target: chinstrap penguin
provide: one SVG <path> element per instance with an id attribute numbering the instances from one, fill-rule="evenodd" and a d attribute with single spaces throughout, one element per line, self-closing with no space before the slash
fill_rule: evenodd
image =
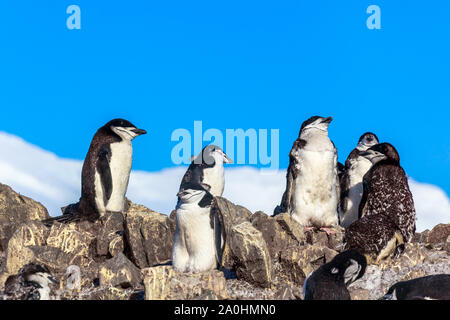
<path id="1" fill-rule="evenodd" d="M 407 281 L 399 282 L 390 287 L 390 288 L 382 300 L 450 300 L 450 274 L 438 274 L 414 279 Z"/>
<path id="2" fill-rule="evenodd" d="M 47 267 L 39 265 L 34 263 L 30 263 L 19 270 L 19 274 L 8 277 L 5 283 L 5 287 L 3 297 L 4 300 L 51 300 L 51 290 L 52 292 L 51 284 L 58 284 L 58 282 L 50 273 Z"/>
<path id="3" fill-rule="evenodd" d="M 363 178 L 364 176 L 372 166 L 372 162 L 368 159 L 360 155 L 361 153 L 373 146 L 379 143 L 379 141 L 376 135 L 370 132 L 365 132 L 360 138 L 357 146 L 349 155 L 345 163 L 345 166 L 341 181 L 341 197 L 339 209 L 340 223 L 342 227 L 347 228 L 350 224 L 358 219 L 359 206 L 363 193 Z"/>
<path id="4" fill-rule="evenodd" d="M 338 180 L 337 151 L 333 143 L 328 136 L 328 127 L 333 118 L 326 118 L 314 116 L 303 123 L 298 137 L 295 141 L 289 156 L 290 160 L 287 172 L 287 185 L 281 203 L 274 211 L 275 215 L 286 212 L 290 214 L 305 228 L 320 228 L 328 233 L 332 231 L 332 227 L 338 226 Z"/>
<path id="5" fill-rule="evenodd" d="M 339 254 L 330 262 L 321 266 L 306 279 L 304 285 L 304 300 L 350 300 L 350 295 L 346 287 L 363 276 L 367 265 L 365 256 L 354 250 L 349 250 Z"/>
<path id="6" fill-rule="evenodd" d="M 363 196 L 359 208 L 359 220 L 355 221 L 347 228 L 345 236 L 346 247 L 359 249 L 371 262 L 376 263 L 393 253 L 397 255 L 403 251 L 405 243 L 410 241 L 415 231 L 415 209 L 412 195 L 410 191 L 406 174 L 400 165 L 400 158 L 395 148 L 390 143 L 382 143 L 374 146 L 360 154 L 372 162 L 373 166 L 365 175 L 363 181 Z"/>
<path id="7" fill-rule="evenodd" d="M 95 219 L 99 217 L 104 216 L 106 212 L 123 212 L 126 204 L 125 196 L 127 191 L 132 164 L 132 158 L 133 154 L 132 141 L 136 137 L 147 133 L 145 130 L 139 129 L 127 120 L 120 119 L 116 119 L 109 122 L 98 130 L 93 138 L 82 169 L 82 195 L 76 211 L 86 217 Z"/>
<path id="8" fill-rule="evenodd" d="M 181 182 L 179 193 L 188 187 L 193 184 L 201 185 L 206 190 L 214 196 L 222 196 L 225 184 L 224 177 L 224 163 L 233 163 L 232 159 L 227 156 L 221 148 L 215 145 L 207 145 L 197 157 L 195 157 L 187 170 Z"/>
<path id="9" fill-rule="evenodd" d="M 184 273 L 198 273 L 215 269 L 221 264 L 224 241 L 224 235 L 222 227 L 219 217 L 211 209 L 214 198 L 212 194 L 200 185 L 196 184 L 186 184 L 184 190 L 178 193 L 180 203 L 176 211 L 176 227 L 175 236 L 172 254 L 172 265 L 176 271 Z"/>

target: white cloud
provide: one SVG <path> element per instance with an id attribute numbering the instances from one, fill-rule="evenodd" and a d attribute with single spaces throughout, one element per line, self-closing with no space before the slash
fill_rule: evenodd
<path id="1" fill-rule="evenodd" d="M 18 192 L 39 201 L 45 205 L 53 216 L 60 214 L 60 207 L 78 201 L 80 194 L 80 180 L 82 163 L 79 161 L 59 158 L 54 154 L 28 143 L 22 139 L 0 131 L 0 182 L 9 185 Z M 272 215 L 274 207 L 278 205 L 285 187 L 285 171 L 262 171 L 249 167 L 242 167 L 236 168 L 226 167 L 226 183 L 224 197 L 235 203 L 243 206 L 254 212 L 260 210 Z M 176 192 L 187 167 L 177 167 L 155 172 L 133 171 L 130 180 L 128 196 L 133 202 L 140 203 L 154 210 L 168 214 L 172 211 L 176 203 Z M 450 223 L 450 201 L 444 191 L 435 185 L 420 183 L 410 179 L 410 187 L 413 194 L 417 213 L 417 228 L 419 232 L 428 229 L 439 223 Z"/>

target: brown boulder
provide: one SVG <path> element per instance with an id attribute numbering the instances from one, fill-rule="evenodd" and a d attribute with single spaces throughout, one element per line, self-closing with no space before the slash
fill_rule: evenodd
<path id="1" fill-rule="evenodd" d="M 155 212 L 141 205 L 132 204 L 126 214 L 125 225 L 125 244 L 127 256 L 140 268 L 144 268 L 167 263 L 171 260 L 171 256 L 174 239 L 175 227 L 175 222 L 166 215 Z"/>
<path id="2" fill-rule="evenodd" d="M 226 199 L 222 197 L 216 197 L 214 201 L 211 209 L 213 214 L 218 216 L 223 227 L 224 232 L 225 246 L 223 251 L 222 260 L 222 266 L 228 269 L 232 269 L 234 263 L 231 256 L 230 245 L 230 240 L 231 231 L 232 227 L 245 221 L 249 221 L 252 214 L 251 212 L 242 206 L 236 205 Z"/>
<path id="3" fill-rule="evenodd" d="M 139 286 L 142 280 L 141 272 L 124 254 L 120 253 L 118 255 L 100 265 L 99 270 L 99 276 L 100 286 L 105 287 L 114 286 L 119 286 L 123 288 L 135 287 Z"/>
<path id="4" fill-rule="evenodd" d="M 252 224 L 247 221 L 235 226 L 231 230 L 231 235 L 230 247 L 236 271 L 238 277 L 252 284 L 262 287 L 270 287 L 272 275 L 270 254 L 266 243 L 261 232 L 254 228 Z"/>
<path id="5" fill-rule="evenodd" d="M 208 297 L 208 299 L 227 299 L 226 280 L 222 272 L 215 270 L 202 273 L 192 274 L 184 274 L 176 272 L 171 266 L 160 266 L 142 270 L 144 278 L 145 292 L 145 300 L 191 300 Z"/>
<path id="6" fill-rule="evenodd" d="M 427 244 L 432 246 L 433 247 L 441 248 L 444 246 L 447 239 L 450 234 L 450 223 L 448 224 L 439 224 L 434 227 L 429 233 L 427 236 L 426 241 Z"/>
<path id="7" fill-rule="evenodd" d="M 39 221 L 34 221 L 19 225 L 15 232 L 9 240 L 6 252 L 6 256 L 5 271 L 9 274 L 16 274 L 25 265 L 33 261 L 34 257 L 34 252 L 28 247 L 33 246 L 38 246 L 45 245 L 46 239 L 49 233 L 48 229 Z"/>
<path id="8" fill-rule="evenodd" d="M 37 220 L 40 221 L 49 218 L 49 215 L 46 208 L 41 204 L 27 197 L 21 195 L 12 190 L 9 186 L 4 185 L 0 183 L 0 251 L 5 251 L 9 240 L 17 229 L 22 223 L 26 223 Z"/>

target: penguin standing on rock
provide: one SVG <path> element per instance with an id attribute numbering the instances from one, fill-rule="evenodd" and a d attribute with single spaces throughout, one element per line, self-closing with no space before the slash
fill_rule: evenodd
<path id="1" fill-rule="evenodd" d="M 359 220 L 355 221 L 346 229 L 345 240 L 347 248 L 354 248 L 365 254 L 369 261 L 376 263 L 393 253 L 398 256 L 404 249 L 404 243 L 411 240 L 415 231 L 415 209 L 412 195 L 410 191 L 406 174 L 400 165 L 400 158 L 396 149 L 390 143 L 381 143 L 370 148 L 361 155 L 370 160 L 374 164 L 364 177 L 363 182 L 364 193 L 359 208 Z"/>
<path id="2" fill-rule="evenodd" d="M 287 186 L 280 205 L 275 210 L 274 215 L 286 212 L 290 214 L 306 229 L 318 228 L 329 233 L 334 233 L 332 228 L 338 226 L 338 182 L 337 151 L 333 143 L 328 136 L 328 127 L 333 118 L 326 118 L 314 116 L 303 123 L 298 137 L 294 144 L 290 153 L 290 161 L 287 173 Z"/>
<path id="3" fill-rule="evenodd" d="M 227 156 L 221 148 L 215 145 L 207 145 L 202 151 L 192 162 L 182 180 L 179 191 L 187 190 L 185 189 L 194 184 L 201 185 L 206 190 L 214 196 L 222 196 L 225 184 L 224 179 L 224 170 L 223 163 L 233 163 L 232 159 Z"/>
<path id="4" fill-rule="evenodd" d="M 176 227 L 174 244 L 172 254 L 172 265 L 176 271 L 184 273 L 199 273 L 215 269 L 221 264 L 224 241 L 223 238 L 224 234 L 219 217 L 211 209 L 212 203 L 214 199 L 213 195 L 202 186 L 197 184 L 184 184 L 184 190 L 179 192 L 178 196 L 181 202 L 178 206 L 176 213 Z"/>
<path id="5" fill-rule="evenodd" d="M 30 263 L 19 270 L 19 274 L 11 276 L 6 280 L 4 293 L 2 298 L 5 300 L 51 300 L 51 284 L 58 284 L 58 282 L 50 273 L 47 267 L 39 265 L 34 263 Z"/>
<path id="6" fill-rule="evenodd" d="M 116 119 L 109 122 L 98 130 L 93 138 L 82 169 L 82 195 L 76 210 L 82 216 L 93 219 L 104 216 L 106 212 L 123 212 L 125 209 L 125 197 L 128 186 L 132 163 L 133 148 L 131 143 L 134 138 L 147 133 L 145 130 L 139 129 L 127 120 L 121 119 Z"/>
<path id="7" fill-rule="evenodd" d="M 304 300 L 350 300 L 350 295 L 346 287 L 363 276 L 367 265 L 366 258 L 356 250 L 348 250 L 337 255 L 333 260 L 328 263 L 323 265 L 315 271 L 305 280 L 304 287 Z"/>
<path id="8" fill-rule="evenodd" d="M 372 166 L 372 162 L 368 159 L 362 156 L 361 153 L 364 152 L 371 147 L 379 143 L 377 136 L 370 132 L 366 132 L 360 138 L 357 147 L 351 152 L 346 161 L 344 170 L 341 181 L 341 199 L 339 208 L 340 222 L 342 227 L 347 228 L 350 224 L 358 219 L 359 206 L 363 193 L 363 178 L 364 176 Z"/>

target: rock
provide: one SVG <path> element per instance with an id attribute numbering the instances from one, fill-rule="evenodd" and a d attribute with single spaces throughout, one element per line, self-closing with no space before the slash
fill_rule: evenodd
<path id="1" fill-rule="evenodd" d="M 306 241 L 306 237 L 302 227 L 301 226 L 290 214 L 286 213 L 282 213 L 275 216 L 275 220 L 279 223 L 282 228 L 290 237 L 296 241 L 294 244 L 303 245 Z"/>
<path id="2" fill-rule="evenodd" d="M 261 232 L 254 228 L 252 224 L 247 221 L 231 228 L 231 236 L 230 247 L 235 266 L 236 272 L 239 278 L 244 280 L 252 284 L 263 287 L 270 287 L 271 281 L 271 262 L 269 250 Z"/>
<path id="3" fill-rule="evenodd" d="M 148 209 L 144 206 L 132 204 L 126 214 L 125 225 L 125 244 L 127 256 L 141 269 L 167 263 L 171 260 L 171 254 L 174 240 L 175 226 L 175 222 L 166 215 L 161 214 Z"/>
<path id="4" fill-rule="evenodd" d="M 99 223 L 101 224 L 100 232 L 98 234 L 96 244 L 97 255 L 102 256 L 107 256 L 108 253 L 110 253 L 111 243 L 114 239 L 115 241 L 116 250 L 121 249 L 117 245 L 119 244 L 117 238 L 120 237 L 121 239 L 124 232 L 124 219 L 123 215 L 119 212 L 108 212 L 105 216 L 101 218 Z M 119 252 L 123 252 L 123 249 Z M 122 245 L 123 247 L 123 240 Z"/>
<path id="5" fill-rule="evenodd" d="M 286 283 L 279 288 L 275 294 L 274 299 L 275 300 L 302 300 L 302 291 L 299 287 L 287 285 Z"/>
<path id="6" fill-rule="evenodd" d="M 448 236 L 445 243 L 444 248 L 444 249 L 447 253 L 448 254 L 450 255 L 450 236 Z"/>
<path id="7" fill-rule="evenodd" d="M 251 218 L 252 225 L 261 232 L 268 246 L 271 258 L 277 260 L 283 250 L 288 247 L 301 245 L 305 243 L 306 238 L 301 227 L 290 215 L 285 213 L 277 215 L 276 217 L 271 217 L 262 212 L 256 212 Z"/>
<path id="8" fill-rule="evenodd" d="M 33 261 L 34 257 L 34 252 L 27 247 L 34 246 L 40 246 L 45 244 L 49 231 L 40 221 L 32 221 L 27 224 L 21 224 L 10 239 L 7 246 L 5 270 L 9 275 L 17 274 L 20 269 L 27 264 Z"/>
<path id="9" fill-rule="evenodd" d="M 404 281 L 419 277 L 437 274 L 450 274 L 450 256 L 444 251 L 428 250 L 423 244 L 417 243 L 407 243 L 403 254 L 398 259 L 389 258 L 383 261 L 378 265 L 368 265 L 364 276 L 349 286 L 349 291 L 352 297 L 359 296 L 364 299 L 376 300 L 382 297 L 392 285 L 400 281 Z M 368 296 L 363 295 L 363 293 L 368 292 Z"/>
<path id="10" fill-rule="evenodd" d="M 95 236 L 88 232 L 78 231 L 74 223 L 68 224 L 63 224 L 56 221 L 52 226 L 46 242 L 49 247 L 58 248 L 65 253 L 73 257 L 73 259 L 77 258 L 80 259 L 79 264 L 83 265 L 85 259 L 87 263 L 95 254 L 94 242 Z"/>
<path id="11" fill-rule="evenodd" d="M 207 272 L 195 274 L 186 274 L 178 273 L 170 266 L 160 266 L 142 270 L 144 278 L 145 292 L 145 300 L 193 300 L 202 297 L 206 297 L 216 299 L 227 299 L 226 280 L 222 272 L 215 270 Z"/>
<path id="12" fill-rule="evenodd" d="M 276 274 L 279 282 L 292 282 L 299 286 L 303 286 L 305 280 L 308 275 L 319 268 L 322 265 L 331 261 L 338 253 L 338 252 L 323 246 L 315 245 L 307 245 L 299 247 L 294 247 L 286 248 L 282 253 L 280 257 L 280 264 L 281 268 L 278 268 Z"/>
<path id="13" fill-rule="evenodd" d="M 427 244 L 432 246 L 433 247 L 441 248 L 444 246 L 447 239 L 450 234 L 450 223 L 448 224 L 439 224 L 434 227 L 429 233 L 427 236 L 426 241 Z"/>
<path id="14" fill-rule="evenodd" d="M 251 218 L 251 223 L 256 229 L 260 231 L 268 247 L 271 259 L 275 259 L 280 255 L 281 251 L 285 249 L 290 239 L 289 234 L 285 233 L 280 225 L 274 218 L 267 215 L 261 212 L 256 212 Z"/>
<path id="15" fill-rule="evenodd" d="M 222 256 L 222 265 L 224 268 L 231 269 L 234 263 L 231 255 L 230 246 L 230 236 L 232 227 L 245 221 L 249 221 L 252 214 L 251 212 L 242 206 L 236 205 L 224 198 L 220 197 L 216 197 L 212 205 L 212 214 L 218 215 L 219 218 L 224 230 L 225 247 Z"/>
<path id="16" fill-rule="evenodd" d="M 415 233 L 411 242 L 422 243 L 426 243 L 426 239 L 427 239 L 429 232 L 430 234 L 430 229 L 429 231 L 428 229 L 420 233 Z"/>
<path id="17" fill-rule="evenodd" d="M 17 229 L 22 223 L 27 223 L 31 221 L 38 221 L 50 218 L 46 208 L 41 204 L 27 197 L 20 195 L 14 191 L 8 186 L 0 184 L 0 251 L 5 251 L 9 240 Z"/>
<path id="18" fill-rule="evenodd" d="M 365 289 L 353 289 L 355 290 L 350 290 L 350 294 L 351 300 L 368 300 L 370 295 L 370 291 Z"/>
<path id="19" fill-rule="evenodd" d="M 102 264 L 99 269 L 99 276 L 100 286 L 105 287 L 113 286 L 114 287 L 119 286 L 123 288 L 138 287 L 142 280 L 141 272 L 124 254 L 120 253 L 118 255 L 107 261 Z"/>

